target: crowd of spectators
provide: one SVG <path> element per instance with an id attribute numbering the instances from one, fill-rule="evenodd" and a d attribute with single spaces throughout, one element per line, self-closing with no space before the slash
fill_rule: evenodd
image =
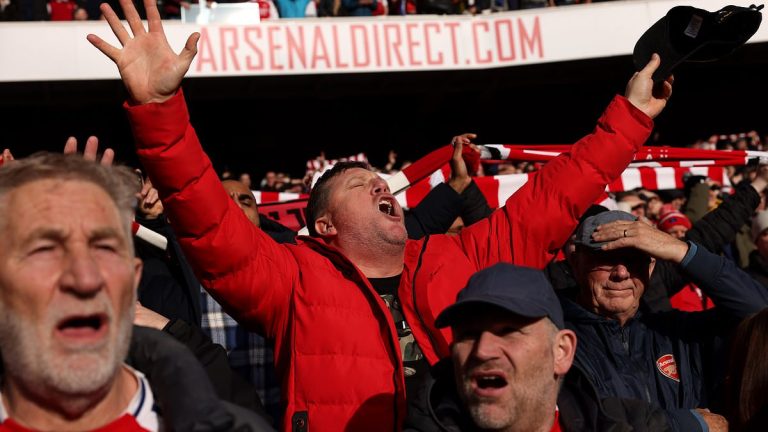
<path id="1" fill-rule="evenodd" d="M 262 19 L 350 16 L 371 16 L 425 14 L 475 14 L 514 10 L 563 6 L 596 2 L 609 0 L 250 0 L 259 4 Z M 98 20 L 102 18 L 98 7 L 105 0 L 0 0 L 0 21 L 61 21 Z M 172 0 L 158 0 L 157 4 L 164 19 L 180 19 L 182 8 L 187 8 L 198 1 Z M 143 5 L 139 2 L 135 2 L 140 14 L 144 16 Z M 218 3 L 238 3 L 238 1 L 224 0 Z M 113 6 L 118 5 L 116 0 L 106 0 Z"/>
<path id="2" fill-rule="evenodd" d="M 312 180 L 318 172 L 322 172 L 334 162 L 350 160 L 355 157 L 343 157 L 330 162 L 322 151 L 321 155 L 306 163 L 306 171 L 302 177 L 292 177 L 288 172 L 267 171 L 258 183 L 251 182 L 252 172 L 246 171 L 237 175 L 227 168 L 219 173 L 221 179 L 238 179 L 252 189 L 267 192 L 286 192 L 308 194 L 311 188 Z M 762 143 L 768 141 L 768 137 L 762 138 L 756 130 L 747 132 L 718 135 L 712 135 L 707 140 L 701 139 L 685 146 L 693 149 L 716 150 L 738 150 L 765 151 Z M 473 175 L 479 177 L 486 176 L 531 173 L 538 169 L 542 164 L 528 161 L 508 162 L 481 164 Z M 374 172 L 390 175 L 397 173 L 413 162 L 409 160 L 399 160 L 396 150 L 390 150 L 387 155 L 386 162 L 383 166 L 376 166 L 366 159 Z M 754 166 L 725 166 L 725 173 L 733 185 L 738 184 L 754 171 Z M 729 190 L 711 179 L 706 179 L 712 188 L 712 204 L 729 196 Z M 677 192 L 665 191 L 661 194 L 677 196 Z M 624 195 L 624 200 L 628 201 L 635 194 Z M 652 207 L 651 212 L 658 216 L 658 210 Z M 697 177 L 691 181 L 701 180 Z M 641 200 L 642 194 L 636 198 Z"/>

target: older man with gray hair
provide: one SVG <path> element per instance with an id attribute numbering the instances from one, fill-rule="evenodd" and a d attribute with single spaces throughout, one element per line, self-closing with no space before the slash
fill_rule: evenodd
<path id="1" fill-rule="evenodd" d="M 251 430 L 271 430 L 255 414 L 220 401 L 198 361 L 189 350 L 163 333 L 139 327 L 132 336 L 136 292 L 143 264 L 134 255 L 131 227 L 138 188 L 135 175 L 127 168 L 100 165 L 79 156 L 43 153 L 4 165 L 0 170 L 0 314 L 0 341 L 3 369 L 0 390 L 0 431 L 78 431 L 93 430 L 148 431 L 163 430 L 231 431 L 247 423 Z M 124 363 L 129 349 L 135 369 Z M 155 405 L 163 406 L 162 418 Z"/>
<path id="2" fill-rule="evenodd" d="M 579 288 L 578 296 L 572 299 L 562 298 L 566 326 L 576 332 L 580 342 L 573 363 L 583 370 L 601 397 L 617 397 L 641 399 L 664 409 L 674 431 L 727 431 L 726 419 L 707 410 L 716 394 L 713 390 L 719 375 L 712 361 L 725 355 L 717 349 L 740 320 L 768 306 L 768 291 L 729 261 L 692 242 L 684 242 L 638 220 L 635 216 L 619 211 L 610 211 L 591 216 L 583 221 L 575 233 L 575 251 L 568 257 Z M 640 301 L 657 260 L 665 260 L 677 265 L 685 276 L 711 298 L 717 307 L 703 312 L 648 313 L 640 310 Z"/>
<path id="3" fill-rule="evenodd" d="M 0 169 L 0 206 L 3 210 L 0 228 L 4 246 L 0 248 L 0 343 L 2 347 L 4 372 L 0 429 L 17 430 L 20 426 L 40 430 L 86 430 L 104 426 L 157 429 L 158 419 L 151 409 L 151 396 L 144 375 L 122 364 L 129 347 L 137 285 L 142 266 L 133 253 L 131 226 L 136 189 L 135 177 L 128 169 L 104 167 L 75 156 L 41 154 L 9 165 Z M 148 401 L 139 407 L 141 398 Z M 132 406 L 139 411 L 127 411 Z"/>

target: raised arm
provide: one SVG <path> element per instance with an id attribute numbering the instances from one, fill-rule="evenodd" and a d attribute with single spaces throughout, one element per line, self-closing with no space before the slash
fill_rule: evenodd
<path id="1" fill-rule="evenodd" d="M 120 0 L 133 36 L 128 32 L 107 4 L 101 4 L 101 10 L 123 48 L 113 47 L 94 35 L 89 35 L 88 40 L 115 62 L 131 99 L 126 108 L 136 141 L 138 155 L 160 194 L 180 244 L 200 281 L 233 317 L 251 329 L 272 337 L 284 327 L 292 285 L 298 276 L 297 264 L 285 247 L 278 245 L 251 223 L 224 190 L 190 123 L 186 105 L 179 86 L 196 52 L 197 33 L 190 36 L 180 54 L 175 54 L 167 42 L 154 0 L 145 0 L 148 20 L 148 32 L 144 28 L 139 16 L 130 0 Z"/>
<path id="2" fill-rule="evenodd" d="M 509 261 L 519 265 L 543 268 L 553 256 L 552 252 L 561 247 L 577 225 L 579 216 L 604 193 L 606 185 L 619 177 L 649 136 L 654 118 L 661 112 L 671 94 L 672 77 L 655 88 L 651 76 L 660 63 L 658 56 L 654 55 L 648 65 L 629 80 L 625 97 L 618 96 L 612 101 L 599 121 L 594 132 L 573 145 L 570 151 L 555 158 L 534 174 L 524 186 L 508 199 L 504 207 L 486 219 L 463 231 L 457 240 L 479 269 L 499 261 Z"/>
<path id="3" fill-rule="evenodd" d="M 467 161 L 461 156 L 465 154 L 464 148 L 468 146 L 478 159 L 480 150 L 472 141 L 477 135 L 470 133 L 466 133 L 453 138 L 452 143 L 454 146 L 454 156 L 451 163 L 452 173 L 449 183 L 453 189 L 460 193 L 462 202 L 460 216 L 464 223 L 464 227 L 469 226 L 489 216 L 494 211 L 489 206 L 482 192 L 474 181 L 465 181 L 461 178 L 472 179 L 468 174 Z"/>
<path id="4" fill-rule="evenodd" d="M 450 179 L 430 190 L 423 200 L 406 215 L 405 222 L 409 238 L 418 239 L 428 235 L 446 233 L 458 217 L 466 218 L 467 214 L 466 209 L 474 210 L 478 206 L 477 201 L 481 201 L 485 205 L 485 200 L 469 174 L 467 165 L 463 157 L 465 144 L 468 151 L 480 152 L 474 147 L 469 147 L 476 134 L 467 133 L 453 137 L 452 142 L 454 148 L 450 163 L 451 171 Z M 474 223 L 479 217 L 467 224 Z"/>
<path id="5" fill-rule="evenodd" d="M 753 215 L 760 202 L 760 193 L 768 184 L 768 165 L 759 166 L 756 178 L 751 183 L 738 185 L 736 193 L 698 221 L 692 227 L 686 234 L 687 238 L 715 253 L 720 253 L 723 246 L 732 242 L 741 228 L 750 222 Z"/>

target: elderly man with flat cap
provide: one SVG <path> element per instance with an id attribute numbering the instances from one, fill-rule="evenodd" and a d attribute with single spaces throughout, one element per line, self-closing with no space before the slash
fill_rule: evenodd
<path id="1" fill-rule="evenodd" d="M 560 303 L 544 273 L 536 269 L 501 263 L 476 273 L 460 293 L 457 302 L 443 311 L 435 322 L 441 328 L 450 326 L 453 332 L 452 357 L 435 364 L 428 384 L 410 407 L 405 431 L 472 431 L 481 430 L 516 431 L 591 431 L 612 430 L 659 431 L 668 430 L 667 420 L 661 411 L 642 401 L 613 398 L 600 399 L 582 373 L 572 366 L 577 340 L 574 332 L 566 328 Z"/>
<path id="2" fill-rule="evenodd" d="M 632 215 L 617 210 L 598 214 L 585 219 L 575 233 L 575 251 L 568 257 L 580 291 L 574 299 L 561 298 L 566 327 L 574 331 L 580 340 L 574 362 L 586 375 L 601 397 L 612 396 L 645 400 L 664 409 L 674 431 L 727 431 L 725 419 L 706 410 L 715 394 L 712 389 L 722 377 L 716 366 L 725 356 L 718 348 L 733 328 L 744 318 L 768 306 L 768 292 L 732 262 L 712 253 L 692 242 L 685 242 L 639 221 Z M 666 260 L 673 263 L 718 306 L 713 310 L 691 313 L 680 312 L 642 313 L 639 304 L 657 260 Z"/>

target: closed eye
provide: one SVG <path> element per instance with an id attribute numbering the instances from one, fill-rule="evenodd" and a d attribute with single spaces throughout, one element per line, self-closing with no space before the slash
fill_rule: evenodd
<path id="1" fill-rule="evenodd" d="M 99 244 L 95 245 L 97 249 L 102 250 L 111 251 L 115 251 L 116 249 L 117 248 L 113 245 L 109 244 Z"/>
<path id="2" fill-rule="evenodd" d="M 51 244 L 46 244 L 48 245 L 42 245 L 34 247 L 32 249 L 30 253 L 33 254 L 38 254 L 43 253 L 50 252 L 55 250 L 55 245 Z"/>
<path id="3" fill-rule="evenodd" d="M 118 250 L 119 246 L 117 241 L 107 241 L 103 240 L 99 241 L 93 243 L 93 247 L 98 250 L 114 252 Z"/>
<path id="4" fill-rule="evenodd" d="M 120 234 L 120 232 L 110 228 L 105 228 L 94 232 L 89 242 L 89 247 L 94 248 L 97 250 L 101 250 L 115 252 L 121 251 L 124 244 L 123 238 Z"/>

